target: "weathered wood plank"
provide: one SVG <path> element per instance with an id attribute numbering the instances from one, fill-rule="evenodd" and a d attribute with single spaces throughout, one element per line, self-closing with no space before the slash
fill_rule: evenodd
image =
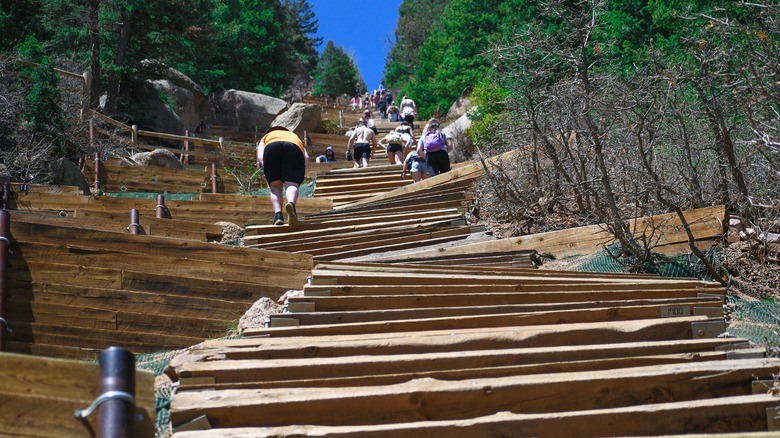
<path id="1" fill-rule="evenodd" d="M 395 375 L 408 376 L 413 373 L 429 373 L 451 370 L 479 370 L 483 372 L 489 368 L 511 368 L 510 373 L 520 374 L 521 369 L 515 366 L 544 365 L 540 368 L 526 369 L 523 374 L 556 372 L 551 369 L 546 372 L 544 367 L 565 366 L 573 362 L 642 357 L 689 354 L 693 356 L 725 347 L 745 345 L 743 339 L 722 339 L 646 342 L 617 344 L 505 349 L 388 355 L 370 355 L 302 359 L 298 360 L 258 359 L 189 362 L 185 361 L 175 369 L 176 375 L 184 378 L 212 376 L 217 384 L 270 381 L 285 381 L 290 386 L 299 386 L 289 379 L 293 376 L 302 376 L 301 380 L 347 378 L 357 376 L 366 377 L 374 375 Z M 721 358 L 715 360 L 725 360 L 726 351 L 720 351 Z"/>
<path id="2" fill-rule="evenodd" d="M 662 305 L 639 305 L 620 307 L 601 307 L 586 309 L 553 310 L 536 312 L 463 316 L 456 318 L 423 318 L 411 320 L 399 320 L 338 324 L 329 324 L 261 329 L 253 329 L 251 333 L 255 335 L 286 336 L 326 336 L 346 334 L 363 334 L 383 332 L 410 332 L 424 330 L 449 330 L 486 327 L 515 326 L 555 324 L 569 324 L 610 320 L 627 320 L 655 318 L 662 314 Z"/>
<path id="3" fill-rule="evenodd" d="M 328 438 L 337 437 L 362 437 L 405 438 L 411 436 L 424 436 L 434 438 L 493 438 L 499 436 L 515 436 L 520 430 L 524 436 L 555 437 L 565 436 L 573 438 L 599 436 L 664 436 L 677 434 L 691 438 L 707 438 L 720 433 L 735 438 L 767 438 L 775 436 L 777 432 L 766 432 L 766 409 L 777 407 L 777 398 L 763 394 L 666 403 L 659 403 L 619 408 L 537 414 L 514 413 L 503 411 L 490 415 L 471 419 L 428 421 L 352 426 L 336 426 L 306 425 L 270 428 L 242 428 L 176 433 L 174 438 L 205 438 L 294 437 L 315 436 Z M 707 435 L 690 435 L 698 433 Z"/>
<path id="4" fill-rule="evenodd" d="M 3 407 L 0 411 L 0 429 L 2 433 L 14 436 L 58 437 L 80 437 L 89 435 L 89 429 L 72 415 L 75 410 L 85 408 L 98 396 L 98 383 L 100 379 L 99 365 L 68 360 L 44 358 L 2 352 L 0 356 L 0 398 L 3 402 Z M 142 421 L 135 423 L 135 436 L 150 437 L 154 435 L 155 419 L 154 374 L 138 370 L 135 375 L 136 381 L 136 405 Z M 89 418 L 89 426 L 96 431 L 95 414 Z"/>
<path id="5" fill-rule="evenodd" d="M 614 239 L 599 225 L 564 230 L 478 243 L 451 248 L 444 248 L 435 252 L 419 251 L 413 257 L 423 257 L 427 255 L 456 254 L 477 254 L 482 252 L 513 251 L 524 249 L 534 249 L 542 253 L 549 253 L 557 257 L 595 253 Z M 685 215 L 697 239 L 706 239 L 722 234 L 726 211 L 724 205 L 688 211 Z M 656 227 L 656 233 L 662 232 L 663 236 L 655 249 L 661 251 L 661 246 L 687 242 L 687 236 L 682 229 L 676 214 L 666 214 L 631 221 L 631 228 L 649 229 Z"/>
<path id="6" fill-rule="evenodd" d="M 583 283 L 570 283 L 563 281 L 554 281 L 547 283 L 536 283 L 494 284 L 489 281 L 479 282 L 469 282 L 465 280 L 460 284 L 411 284 L 399 285 L 395 284 L 363 285 L 307 284 L 304 288 L 304 293 L 308 293 L 312 296 L 345 296 L 406 295 L 481 294 L 508 293 L 521 292 L 529 294 L 548 292 L 553 293 L 619 292 L 629 294 L 634 290 L 643 297 L 645 292 L 652 292 L 659 295 L 652 296 L 667 296 L 665 290 L 669 290 L 672 295 L 684 290 L 684 296 L 694 296 L 701 292 L 724 295 L 722 286 L 714 284 L 710 286 L 695 284 L 691 285 L 668 283 L 613 283 L 605 282 Z"/>
<path id="7" fill-rule="evenodd" d="M 708 321 L 702 316 L 664 318 L 624 321 L 603 321 L 590 323 L 562 324 L 516 327 L 488 327 L 434 331 L 392 332 L 351 335 L 284 337 L 265 337 L 253 339 L 207 342 L 200 351 L 205 351 L 215 346 L 221 354 L 225 354 L 230 358 L 246 358 L 245 354 L 255 358 L 282 358 L 325 357 L 369 354 L 398 354 L 468 350 L 473 349 L 512 348 L 591 344 L 596 333 L 604 344 L 646 341 L 655 341 L 692 338 L 692 323 Z M 244 333 L 248 338 L 261 333 L 254 329 L 247 329 Z M 240 352 L 235 348 L 246 345 L 247 350 Z M 229 347 L 231 351 L 226 351 L 221 347 Z"/>
<path id="8" fill-rule="evenodd" d="M 325 311 L 318 309 L 314 312 L 293 312 L 289 314 L 275 315 L 281 317 L 293 317 L 302 325 L 365 323 L 380 321 L 413 320 L 435 318 L 450 318 L 483 315 L 495 315 L 595 308 L 610 306 L 614 308 L 629 306 L 647 306 L 654 305 L 662 309 L 655 316 L 665 316 L 663 309 L 670 307 L 681 308 L 685 314 L 692 315 L 694 307 L 710 307 L 722 310 L 723 300 L 718 298 L 664 298 L 653 300 L 636 299 L 604 302 L 578 302 L 572 301 L 559 303 L 531 304 L 499 304 L 482 306 L 472 305 L 457 305 L 461 303 L 444 303 L 426 308 L 416 307 L 399 308 L 392 306 L 380 306 L 371 299 L 366 300 L 367 309 L 358 311 L 354 310 L 335 310 Z"/>
<path id="9" fill-rule="evenodd" d="M 402 384 L 376 387 L 350 387 L 335 391 L 331 388 L 295 388 L 252 390 L 225 390 L 205 393 L 185 391 L 177 394 L 171 405 L 171 420 L 175 426 L 204 413 L 215 427 L 277 426 L 297 424 L 300 412 L 306 412 L 307 422 L 324 425 L 355 425 L 370 422 L 374 424 L 478 417 L 504 410 L 538 413 L 614 408 L 652 403 L 688 401 L 704 398 L 751 395 L 751 381 L 757 376 L 769 377 L 780 369 L 780 359 L 746 359 L 687 363 L 670 366 L 652 366 L 588 372 L 518 376 L 450 382 L 431 379 L 419 379 Z"/>
<path id="10" fill-rule="evenodd" d="M 157 315 L 173 315 L 181 317 L 195 317 L 209 315 L 214 319 L 228 320 L 234 318 L 247 307 L 247 300 L 233 301 L 195 294 L 189 288 L 185 293 L 171 294 L 159 290 L 149 291 L 111 289 L 88 286 L 77 286 L 54 283 L 35 282 L 25 285 L 20 284 L 11 291 L 9 303 L 19 302 L 23 304 L 27 302 L 44 303 L 109 310 L 119 310 L 130 312 L 151 312 Z"/>
<path id="11" fill-rule="evenodd" d="M 135 353 L 148 353 L 168 349 L 172 350 L 189 347 L 202 341 L 204 337 L 184 336 L 154 332 L 128 332 L 116 330 L 108 330 L 57 325 L 48 325 L 36 323 L 18 322 L 13 327 L 13 333 L 8 336 L 9 341 L 21 343 L 38 343 L 68 346 L 97 350 L 102 350 L 111 346 L 120 346 L 126 348 Z"/>
<path id="12" fill-rule="evenodd" d="M 146 214 L 139 212 L 139 222 L 145 234 L 163 237 L 169 237 L 203 241 L 210 239 L 218 239 L 222 236 L 223 230 L 221 226 L 215 224 L 173 219 L 157 219 L 154 212 L 150 211 Z M 130 223 L 130 212 L 120 212 L 100 210 L 92 210 L 88 208 L 77 207 L 74 214 L 75 218 L 91 219 L 85 228 L 104 229 L 95 225 L 102 223 L 111 223 L 111 229 L 106 228 L 107 231 L 123 231 Z"/>
<path id="13" fill-rule="evenodd" d="M 56 226 L 45 224 L 15 222 L 12 215 L 11 227 L 12 241 L 19 243 L 46 244 L 53 242 L 66 242 L 72 247 L 96 248 L 127 253 L 143 254 L 148 257 L 161 255 L 178 257 L 193 260 L 214 260 L 220 257 L 232 257 L 247 264 L 260 265 L 268 267 L 311 269 L 312 265 L 311 257 L 303 254 L 292 254 L 267 251 L 201 242 L 186 241 L 154 236 L 147 236 L 91 230 L 84 230 L 77 227 Z"/>
<path id="14" fill-rule="evenodd" d="M 313 296 L 305 294 L 301 297 L 288 297 L 289 303 L 302 302 L 312 302 L 318 312 L 362 311 L 372 309 L 423 309 L 439 307 L 527 305 L 553 304 L 560 303 L 591 305 L 599 303 L 605 304 L 625 300 L 656 300 L 660 302 L 696 298 L 699 291 L 695 289 L 661 289 L 655 290 L 599 291 L 513 292 L 492 293 L 484 291 L 484 287 L 474 287 L 481 293 L 459 293 L 421 294 L 377 295 Z M 307 285 L 304 292 L 313 290 Z M 717 299 L 722 305 L 723 299 Z"/>

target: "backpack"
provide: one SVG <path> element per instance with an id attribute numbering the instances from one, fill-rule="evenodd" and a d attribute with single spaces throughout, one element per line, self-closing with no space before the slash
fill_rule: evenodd
<path id="1" fill-rule="evenodd" d="M 404 140 L 402 136 L 399 132 L 395 131 L 390 131 L 386 137 L 386 139 L 388 144 L 403 144 Z"/>
<path id="2" fill-rule="evenodd" d="M 415 159 L 415 157 L 412 153 L 405 162 L 405 168 L 407 172 L 411 172 L 412 165 Z"/>
<path id="3" fill-rule="evenodd" d="M 436 130 L 437 131 L 430 131 L 426 132 L 423 138 L 423 143 L 425 152 L 435 152 L 443 149 L 445 145 L 445 139 L 443 135 L 440 131 Z"/>

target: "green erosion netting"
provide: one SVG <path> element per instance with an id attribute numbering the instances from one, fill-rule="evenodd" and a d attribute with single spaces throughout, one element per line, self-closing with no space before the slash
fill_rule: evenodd
<path id="1" fill-rule="evenodd" d="M 780 356 L 780 303 L 773 299 L 767 298 L 765 293 L 742 284 L 738 285 L 731 283 L 727 290 L 727 300 L 728 335 L 746 338 L 756 344 L 764 347 L 770 356 Z M 631 271 L 637 273 L 654 273 L 664 277 L 681 278 L 693 278 L 709 281 L 714 281 L 700 259 L 694 253 L 671 257 L 653 253 L 652 261 L 645 264 L 642 268 Z M 617 243 L 593 255 L 585 257 L 579 262 L 577 270 L 587 272 L 629 272 L 628 266 L 633 266 L 634 259 L 630 257 L 621 257 L 620 245 Z M 721 263 L 722 247 L 714 246 L 705 251 L 705 255 L 711 265 L 715 267 L 720 275 L 729 275 Z"/>
<path id="2" fill-rule="evenodd" d="M 168 431 L 170 419 L 170 404 L 173 396 L 174 388 L 169 382 L 165 384 L 155 384 L 156 437 L 162 437 L 166 435 Z M 183 349 L 173 351 L 165 351 L 148 354 L 142 354 L 136 355 L 136 368 L 153 372 L 156 377 L 164 373 L 165 368 L 176 355 L 183 353 Z"/>
<path id="3" fill-rule="evenodd" d="M 586 272 L 611 272 L 615 273 L 626 272 L 657 274 L 664 277 L 679 278 L 695 278 L 708 281 L 714 281 L 704 264 L 699 258 L 692 254 L 671 257 L 656 253 L 652 254 L 651 260 L 643 265 L 640 269 L 627 269 L 635 265 L 635 257 L 622 257 L 620 244 L 616 243 L 587 258 L 579 266 L 578 270 Z M 704 253 L 708 260 L 720 273 L 724 273 L 720 262 L 719 253 L 717 247 L 712 247 Z"/>
<path id="4" fill-rule="evenodd" d="M 116 193 L 103 194 L 103 196 L 109 197 L 126 198 L 149 199 L 157 199 L 157 196 L 161 194 L 167 199 L 174 200 L 193 200 L 201 195 L 198 193 L 160 193 L 138 192 L 120 192 Z"/>

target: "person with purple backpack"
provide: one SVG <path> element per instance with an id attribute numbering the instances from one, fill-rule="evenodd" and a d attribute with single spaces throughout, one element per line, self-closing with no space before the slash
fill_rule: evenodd
<path id="1" fill-rule="evenodd" d="M 419 156 L 424 156 L 426 160 L 432 176 L 447 172 L 451 170 L 449 154 L 453 149 L 452 140 L 448 138 L 440 129 L 440 122 L 433 117 L 426 126 L 418 141 L 417 152 Z"/>

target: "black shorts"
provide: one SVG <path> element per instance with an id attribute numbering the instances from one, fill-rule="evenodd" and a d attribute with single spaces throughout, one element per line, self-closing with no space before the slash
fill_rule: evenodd
<path id="1" fill-rule="evenodd" d="M 440 150 L 426 153 L 426 158 L 431 171 L 431 175 L 437 175 L 441 173 L 447 172 L 451 170 L 450 164 L 449 155 L 446 149 L 442 149 Z"/>
<path id="2" fill-rule="evenodd" d="M 303 153 L 299 147 L 295 144 L 290 142 L 273 142 L 266 146 L 263 152 L 263 164 L 264 176 L 269 184 L 274 181 L 293 182 L 299 184 L 303 182 L 305 175 L 305 162 Z"/>
<path id="3" fill-rule="evenodd" d="M 400 144 L 388 144 L 386 147 L 386 151 L 389 153 L 402 152 L 404 147 Z"/>
<path id="4" fill-rule="evenodd" d="M 353 155 L 354 161 L 358 162 L 364 157 L 369 160 L 371 156 L 371 148 L 369 143 L 354 143 L 354 153 Z"/>

